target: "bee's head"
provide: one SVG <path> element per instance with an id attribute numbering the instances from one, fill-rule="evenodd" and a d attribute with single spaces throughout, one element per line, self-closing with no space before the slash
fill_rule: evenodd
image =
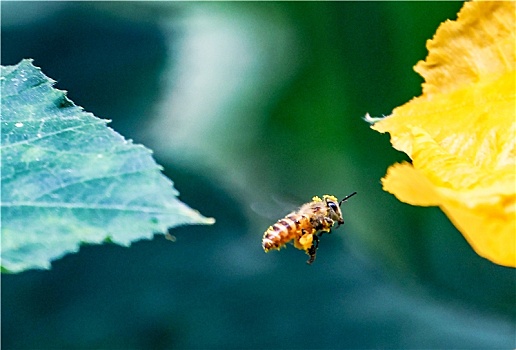
<path id="1" fill-rule="evenodd" d="M 340 225 L 344 223 L 342 212 L 340 207 L 342 203 L 354 195 L 358 193 L 357 192 L 353 192 L 353 193 L 345 197 L 339 202 L 336 197 L 328 195 L 323 196 L 329 211 L 328 213 L 331 219 L 335 221 Z"/>
<path id="2" fill-rule="evenodd" d="M 343 223 L 343 219 L 342 214 L 339 203 L 336 197 L 328 195 L 324 195 L 323 198 L 325 202 L 328 209 L 328 216 L 333 220 L 339 223 L 339 225 Z"/>

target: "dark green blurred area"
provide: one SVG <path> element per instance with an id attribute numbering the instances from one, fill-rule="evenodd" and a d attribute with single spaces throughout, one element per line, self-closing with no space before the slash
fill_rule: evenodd
<path id="1" fill-rule="evenodd" d="M 2 65 L 11 65 L 30 57 L 77 104 L 100 117 L 111 119 L 114 130 L 151 148 L 187 204 L 218 220 L 214 226 L 184 227 L 170 231 L 178 239 L 174 244 L 160 236 L 125 248 L 112 245 L 82 247 L 80 252 L 54 262 L 51 271 L 29 271 L 15 275 L 2 275 L 2 349 L 329 348 L 515 348 L 516 290 L 514 269 L 497 266 L 476 255 L 440 209 L 409 207 L 381 190 L 380 180 L 389 165 L 407 158 L 390 147 L 389 137 L 372 131 L 362 118 L 367 112 L 374 116 L 386 115 L 421 92 L 420 79 L 411 67 L 426 56 L 425 41 L 431 38 L 441 21 L 455 19 L 462 2 L 350 2 L 256 3 L 80 2 L 2 2 Z M 330 193 L 342 197 L 354 191 L 359 193 L 343 206 L 346 224 L 330 236 L 323 237 L 315 264 L 308 267 L 304 253 L 292 248 L 267 254 L 261 250 L 262 231 L 292 208 L 281 207 L 283 201 L 299 205 L 316 195 Z"/>

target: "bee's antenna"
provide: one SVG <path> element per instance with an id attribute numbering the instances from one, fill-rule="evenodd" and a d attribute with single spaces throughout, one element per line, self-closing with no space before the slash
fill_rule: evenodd
<path id="1" fill-rule="evenodd" d="M 357 194 L 357 192 L 354 192 L 349 195 L 345 197 L 339 202 L 339 206 L 341 206 L 343 202 L 350 198 L 351 197 Z"/>

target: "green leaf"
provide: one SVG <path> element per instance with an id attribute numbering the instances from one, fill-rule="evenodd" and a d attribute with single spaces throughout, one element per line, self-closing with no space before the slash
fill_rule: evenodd
<path id="1" fill-rule="evenodd" d="M 54 82 L 44 75 L 39 68 L 33 66 L 31 60 L 23 60 L 17 66 L 1 67 L 1 266 L 3 272 L 18 272 L 32 268 L 50 268 L 50 262 L 70 252 L 77 252 L 81 243 L 100 243 L 108 240 L 128 247 L 131 242 L 145 238 L 151 239 L 154 233 L 165 232 L 170 227 L 186 224 L 212 224 L 215 220 L 204 217 L 175 198 L 178 194 L 169 179 L 162 175 L 160 166 L 153 160 L 150 150 L 126 140 L 106 125 L 108 121 L 100 119 L 78 107 L 66 97 L 65 92 L 52 88 Z"/>

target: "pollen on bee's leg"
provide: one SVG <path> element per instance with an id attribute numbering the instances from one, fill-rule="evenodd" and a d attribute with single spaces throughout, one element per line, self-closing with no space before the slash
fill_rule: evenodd
<path id="1" fill-rule="evenodd" d="M 309 256 L 309 261 L 308 259 L 307 264 L 311 265 L 315 260 L 316 256 L 316 252 L 318 248 L 319 243 L 319 239 L 318 236 L 314 235 L 314 241 L 312 245 L 306 252 Z"/>
<path id="2" fill-rule="evenodd" d="M 315 235 L 311 234 L 305 234 L 295 241 L 295 244 L 296 248 L 300 249 L 305 250 L 309 249 L 313 244 L 313 242 Z"/>

